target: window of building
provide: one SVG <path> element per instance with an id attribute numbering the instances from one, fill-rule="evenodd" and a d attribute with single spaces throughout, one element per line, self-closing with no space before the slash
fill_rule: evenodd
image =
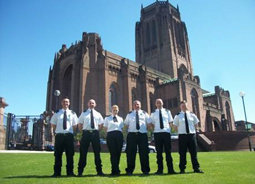
<path id="1" fill-rule="evenodd" d="M 232 129 L 231 123 L 232 123 L 230 110 L 230 106 L 228 102 L 226 102 L 225 104 L 227 119 L 227 126 L 229 131 L 233 130 Z"/>
<path id="2" fill-rule="evenodd" d="M 112 83 L 109 89 L 109 112 L 111 112 L 111 107 L 114 105 L 118 105 L 118 97 L 117 88 L 115 83 Z"/>
<path id="3" fill-rule="evenodd" d="M 197 91 L 193 88 L 191 92 L 192 104 L 192 109 L 193 113 L 195 113 L 199 118 L 199 111 L 198 96 Z"/>

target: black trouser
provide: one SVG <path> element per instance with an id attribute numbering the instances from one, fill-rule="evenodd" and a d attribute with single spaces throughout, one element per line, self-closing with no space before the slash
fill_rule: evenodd
<path id="1" fill-rule="evenodd" d="M 165 151 L 165 155 L 168 169 L 168 172 L 174 172 L 173 165 L 172 161 L 173 162 L 171 154 L 171 137 L 170 133 L 164 132 L 160 133 L 154 133 L 155 142 L 155 146 L 157 151 L 157 157 L 158 171 L 163 171 L 163 158 L 162 154 L 164 150 Z"/>
<path id="2" fill-rule="evenodd" d="M 110 154 L 110 158 L 112 167 L 112 172 L 113 174 L 118 173 L 120 173 L 119 166 L 120 159 L 123 145 L 123 136 L 122 132 L 118 131 L 112 131 L 107 133 L 107 146 L 109 150 Z"/>
<path id="3" fill-rule="evenodd" d="M 187 164 L 186 158 L 187 148 L 188 148 L 190 153 L 193 169 L 199 169 L 200 166 L 198 162 L 197 155 L 197 145 L 196 134 L 179 134 L 179 147 L 180 161 L 179 166 L 180 170 L 185 170 L 186 168 L 186 162 Z"/>
<path id="4" fill-rule="evenodd" d="M 147 133 L 135 133 L 129 132 L 127 138 L 127 146 L 126 150 L 127 156 L 127 165 L 126 172 L 128 172 L 133 173 L 133 172 L 135 168 L 135 164 L 137 149 L 137 145 L 139 150 L 139 155 L 140 159 L 141 169 L 143 173 L 147 173 L 150 172 L 149 161 L 149 157 L 148 140 Z"/>
<path id="5" fill-rule="evenodd" d="M 54 170 L 54 174 L 59 175 L 61 174 L 62 160 L 62 155 L 65 150 L 67 163 L 66 167 L 66 170 L 67 174 L 72 174 L 73 172 L 73 161 L 74 151 L 74 147 L 73 140 L 74 142 L 74 137 L 72 133 L 58 133 L 57 135 L 56 133 L 55 140 L 54 153 L 55 159 Z"/>
<path id="6" fill-rule="evenodd" d="M 92 143 L 93 153 L 94 151 L 95 162 L 97 173 L 102 172 L 102 167 L 100 155 L 101 148 L 100 146 L 99 131 L 88 131 L 84 130 L 83 133 L 82 138 L 80 142 L 80 156 L 78 166 L 78 173 L 81 174 L 82 174 L 84 169 L 86 165 L 87 159 L 87 154 L 89 147 L 90 143 Z"/>

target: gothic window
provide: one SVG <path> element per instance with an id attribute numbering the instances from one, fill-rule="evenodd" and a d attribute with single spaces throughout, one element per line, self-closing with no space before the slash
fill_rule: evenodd
<path id="1" fill-rule="evenodd" d="M 193 88 L 191 92 L 192 104 L 192 108 L 193 114 L 194 112 L 197 116 L 198 118 L 199 116 L 199 111 L 198 96 L 197 91 Z"/>
<path id="2" fill-rule="evenodd" d="M 132 93 L 131 91 L 132 95 L 132 102 L 136 100 L 138 100 L 138 94 L 136 88 L 132 88 Z"/>
<path id="3" fill-rule="evenodd" d="M 156 26 L 156 22 L 157 21 L 153 20 L 152 25 L 152 44 L 155 45 L 157 44 L 157 39 Z"/>
<path id="4" fill-rule="evenodd" d="M 232 129 L 231 122 L 233 121 L 231 119 L 230 106 L 228 102 L 226 102 L 225 104 L 227 119 L 227 126 L 229 131 L 233 130 Z"/>
<path id="5" fill-rule="evenodd" d="M 154 103 L 155 105 L 154 100 L 154 96 L 151 92 L 149 96 L 150 98 L 150 108 L 151 112 L 153 112 L 155 108 L 155 107 Z"/>
<path id="6" fill-rule="evenodd" d="M 72 73 L 73 67 L 71 64 L 66 70 L 63 77 L 62 89 L 62 93 L 61 91 L 63 97 L 66 97 L 71 98 L 71 89 Z"/>
<path id="7" fill-rule="evenodd" d="M 118 100 L 118 96 L 117 87 L 115 83 L 112 83 L 109 89 L 109 112 L 111 112 L 111 108 L 113 105 L 117 105 Z"/>
<path id="8" fill-rule="evenodd" d="M 146 25 L 146 39 L 147 47 L 150 47 L 151 42 L 150 35 L 150 26 L 148 22 Z"/>

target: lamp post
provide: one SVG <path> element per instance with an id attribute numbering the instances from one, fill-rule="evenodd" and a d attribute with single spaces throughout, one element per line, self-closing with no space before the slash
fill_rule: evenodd
<path id="1" fill-rule="evenodd" d="M 58 108 L 58 99 L 60 95 L 61 94 L 59 90 L 55 90 L 54 93 L 54 94 L 56 97 L 56 109 L 55 110 L 59 109 Z"/>
<path id="2" fill-rule="evenodd" d="M 248 125 L 246 113 L 245 105 L 244 100 L 245 92 L 241 91 L 239 94 L 242 99 L 244 111 L 245 117 L 245 121 L 247 134 L 249 146 L 250 151 L 252 151 L 251 144 L 250 135 L 249 134 Z"/>

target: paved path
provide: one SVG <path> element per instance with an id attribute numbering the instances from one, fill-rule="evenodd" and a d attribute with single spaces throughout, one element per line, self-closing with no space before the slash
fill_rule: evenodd
<path id="1" fill-rule="evenodd" d="M 51 151 L 40 151 L 26 150 L 0 150 L 0 153 L 49 153 L 53 154 L 55 152 Z"/>

